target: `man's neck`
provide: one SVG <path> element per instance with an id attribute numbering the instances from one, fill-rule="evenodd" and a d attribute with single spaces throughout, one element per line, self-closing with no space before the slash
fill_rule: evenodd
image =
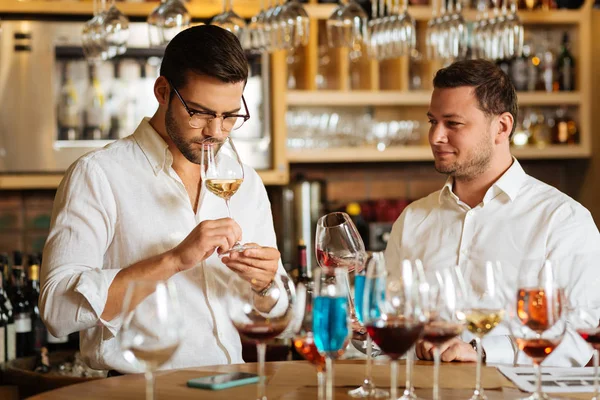
<path id="1" fill-rule="evenodd" d="M 508 151 L 504 154 L 500 155 L 497 159 L 492 161 L 489 167 L 486 171 L 474 178 L 470 179 L 465 179 L 455 178 L 452 190 L 462 202 L 466 203 L 469 207 L 473 208 L 482 202 L 488 190 L 511 166 L 513 162 L 512 155 Z"/>

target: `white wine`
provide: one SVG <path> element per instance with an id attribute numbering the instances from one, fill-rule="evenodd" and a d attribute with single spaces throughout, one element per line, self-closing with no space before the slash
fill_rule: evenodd
<path id="1" fill-rule="evenodd" d="M 222 198 L 228 200 L 235 194 L 241 185 L 244 179 L 206 179 L 206 186 L 208 190 L 217 196 Z"/>
<path id="2" fill-rule="evenodd" d="M 470 309 L 465 312 L 468 330 L 477 336 L 482 337 L 495 328 L 502 320 L 504 316 L 504 310 L 496 309 Z"/>
<path id="3" fill-rule="evenodd" d="M 153 348 L 147 349 L 143 348 L 133 347 L 130 350 L 133 355 L 140 361 L 144 363 L 151 369 L 155 369 L 159 367 L 169 360 L 178 347 L 178 343 L 170 346 L 161 348 L 151 349 Z"/>

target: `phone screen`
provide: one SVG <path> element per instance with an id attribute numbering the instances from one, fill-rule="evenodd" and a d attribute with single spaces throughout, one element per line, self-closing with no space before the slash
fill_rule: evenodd
<path id="1" fill-rule="evenodd" d="M 234 372 L 232 373 L 222 374 L 218 375 L 203 377 L 194 379 L 194 381 L 208 384 L 217 385 L 222 384 L 233 381 L 249 378 L 256 377 L 257 375 L 252 373 L 240 372 Z"/>

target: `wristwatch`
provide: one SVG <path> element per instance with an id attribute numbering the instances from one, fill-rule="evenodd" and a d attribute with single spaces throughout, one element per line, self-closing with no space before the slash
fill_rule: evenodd
<path id="1" fill-rule="evenodd" d="M 477 353 L 477 341 L 474 339 L 469 342 L 469 343 L 473 348 Z M 486 363 L 486 354 L 485 350 L 482 345 L 481 349 L 482 351 L 482 363 Z"/>
<path id="2" fill-rule="evenodd" d="M 269 294 L 275 283 L 274 280 L 271 280 L 267 286 L 261 290 L 260 291 L 256 290 L 253 287 L 252 289 L 257 295 L 261 297 L 265 297 Z"/>

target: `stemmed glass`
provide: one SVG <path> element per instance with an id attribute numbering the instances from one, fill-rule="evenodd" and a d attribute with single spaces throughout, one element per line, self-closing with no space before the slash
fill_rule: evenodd
<path id="1" fill-rule="evenodd" d="M 505 54 L 509 57 L 520 57 L 523 51 L 524 39 L 524 28 L 522 23 L 517 14 L 517 8 L 518 8 L 516 0 L 511 0 L 510 7 L 510 13 L 506 16 L 504 28 L 505 46 Z"/>
<path id="2" fill-rule="evenodd" d="M 207 139 L 202 142 L 201 164 L 201 177 L 207 189 L 212 193 L 225 200 L 226 205 L 229 218 L 231 218 L 230 204 L 230 199 L 238 190 L 242 184 L 244 179 L 244 169 L 239 155 L 232 140 L 229 136 L 223 139 L 211 138 Z M 232 251 L 241 252 L 251 247 L 236 242 L 232 248 L 227 252 L 221 254 L 221 256 L 225 255 Z"/>
<path id="3" fill-rule="evenodd" d="M 346 4 L 340 4 L 332 13 L 326 22 L 328 42 L 330 48 L 346 47 L 356 51 L 362 43 L 366 43 L 368 37 L 367 26 L 367 22 L 368 16 L 360 5 L 353 0 L 349 0 Z"/>
<path id="4" fill-rule="evenodd" d="M 427 311 L 427 323 L 424 329 L 423 339 L 431 344 L 434 358 L 433 393 L 432 400 L 440 400 L 439 385 L 439 375 L 441 359 L 440 347 L 445 343 L 460 335 L 463 331 L 465 327 L 465 316 L 464 312 L 465 302 L 465 298 L 461 286 L 458 282 L 455 268 L 446 268 L 437 271 L 431 276 L 429 276 L 427 281 L 428 289 L 426 293 L 427 303 L 425 307 Z"/>
<path id="5" fill-rule="evenodd" d="M 513 303 L 516 307 L 516 312 L 513 312 L 509 321 L 509 328 L 520 350 L 532 359 L 536 374 L 536 392 L 526 399 L 530 400 L 548 399 L 547 395 L 542 392 L 541 362 L 557 348 L 565 334 L 566 324 L 562 314 L 565 307 L 564 300 L 564 289 L 558 283 L 553 263 L 548 260 L 537 259 L 539 260 L 526 260 L 522 262 L 517 275 L 517 293 Z"/>
<path id="6" fill-rule="evenodd" d="M 95 62 L 109 59 L 108 58 L 108 45 L 106 41 L 106 33 L 103 28 L 105 15 L 104 6 L 104 0 L 102 1 L 102 5 L 98 7 L 97 0 L 94 0 L 93 5 L 93 10 L 94 14 L 92 19 L 88 20 L 84 25 L 82 29 L 82 49 L 87 60 L 91 62 Z"/>
<path id="7" fill-rule="evenodd" d="M 124 353 L 124 358 L 135 366 L 139 366 L 145 371 L 146 385 L 146 400 L 154 400 L 155 392 L 154 372 L 169 360 L 178 348 L 181 338 L 181 325 L 183 321 L 181 315 L 174 286 L 166 282 L 141 280 L 129 283 L 125 294 L 122 313 L 123 321 L 119 336 L 121 349 Z"/>
<path id="8" fill-rule="evenodd" d="M 424 328 L 425 316 L 423 312 L 421 297 L 419 294 L 421 289 L 417 278 L 410 267 L 389 271 L 384 285 L 378 284 L 376 280 L 366 282 L 365 291 L 372 291 L 374 298 L 378 305 L 378 312 L 364 316 L 368 332 L 372 339 L 391 360 L 390 364 L 391 376 L 390 391 L 391 399 L 397 399 L 397 379 L 398 359 L 408 351 L 418 340 Z"/>
<path id="9" fill-rule="evenodd" d="M 326 400 L 333 400 L 333 360 L 339 357 L 340 352 L 344 349 L 351 331 L 349 327 L 349 298 L 347 278 L 348 271 L 343 267 L 333 267 L 323 266 L 319 269 L 315 269 L 313 307 L 313 333 L 316 346 L 320 353 L 325 356 L 326 370 Z"/>
<path id="10" fill-rule="evenodd" d="M 241 337 L 256 344 L 257 348 L 259 382 L 257 388 L 257 400 L 266 400 L 265 373 L 265 363 L 266 341 L 279 336 L 288 326 L 292 320 L 294 303 L 294 291 L 287 275 L 279 275 L 274 279 L 273 287 L 264 295 L 255 292 L 250 282 L 243 279 L 238 274 L 233 274 L 227 283 L 228 293 L 228 313 L 231 320 Z"/>
<path id="11" fill-rule="evenodd" d="M 242 42 L 243 37 L 246 26 L 246 22 L 243 18 L 236 14 L 233 10 L 233 0 L 223 0 L 223 12 L 214 16 L 210 23 L 211 25 L 215 25 L 227 30 L 235 35 Z M 247 48 L 243 42 L 241 47 Z"/>
<path id="12" fill-rule="evenodd" d="M 468 329 L 475 337 L 477 352 L 476 383 L 474 394 L 470 400 L 479 400 L 486 399 L 481 382 L 482 350 L 482 338 L 491 331 L 503 320 L 506 307 L 506 283 L 499 262 L 472 260 L 467 260 L 465 270 L 458 269 L 461 284 L 470 307 L 464 311 Z"/>
<path id="13" fill-rule="evenodd" d="M 104 18 L 103 24 L 106 35 L 108 57 L 112 58 L 117 55 L 121 55 L 125 53 L 127 48 L 127 43 L 129 36 L 129 19 L 115 6 L 115 0 L 112 0 L 111 5 Z"/>
<path id="14" fill-rule="evenodd" d="M 187 9 L 181 0 L 162 0 L 160 5 L 153 10 L 147 19 L 149 37 L 150 45 L 158 47 L 163 46 L 169 43 L 171 39 L 181 31 L 189 27 L 191 20 L 191 16 Z"/>
<path id="15" fill-rule="evenodd" d="M 599 375 L 600 337 L 600 326 L 598 318 L 593 309 L 577 305 L 570 316 L 569 321 L 577 332 L 593 349 L 594 384 L 594 394 L 591 400 L 598 400 L 599 388 Z"/>
<path id="16" fill-rule="evenodd" d="M 384 283 L 386 270 L 385 267 L 385 261 L 383 252 L 371 252 L 367 254 L 367 259 L 364 268 L 356 268 L 354 278 L 354 299 L 357 317 L 359 322 L 364 324 L 364 315 L 372 315 L 377 316 L 378 312 L 377 303 L 373 297 L 376 285 Z M 366 375 L 362 386 L 347 393 L 352 397 L 359 398 L 382 398 L 390 396 L 388 391 L 377 388 L 372 380 L 372 351 L 373 349 L 371 336 L 367 335 L 366 352 Z M 365 290 L 366 280 L 375 280 L 369 284 L 369 291 Z"/>

